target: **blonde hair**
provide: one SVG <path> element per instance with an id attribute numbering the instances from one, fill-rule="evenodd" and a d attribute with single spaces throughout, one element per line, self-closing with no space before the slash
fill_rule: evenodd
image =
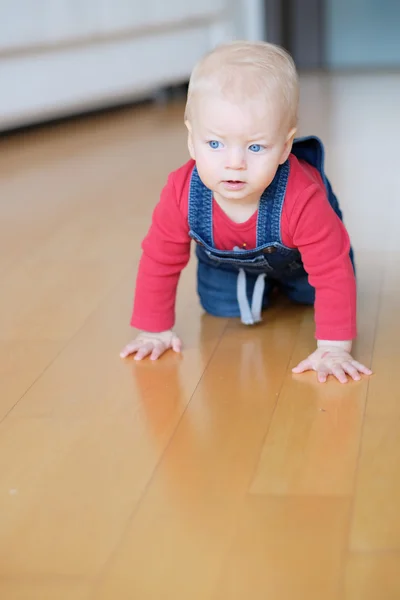
<path id="1" fill-rule="evenodd" d="M 190 119 L 193 98 L 199 93 L 211 93 L 216 91 L 228 98 L 233 98 L 240 101 L 254 97 L 265 96 L 266 103 L 271 97 L 277 98 L 282 109 L 282 113 L 290 128 L 296 126 L 299 95 L 299 85 L 297 72 L 293 59 L 284 49 L 271 43 L 261 42 L 235 41 L 218 46 L 206 55 L 196 64 L 191 75 L 189 83 L 185 113 L 185 121 Z"/>

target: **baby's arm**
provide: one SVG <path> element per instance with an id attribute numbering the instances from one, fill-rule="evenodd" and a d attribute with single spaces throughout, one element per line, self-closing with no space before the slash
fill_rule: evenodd
<path id="1" fill-rule="evenodd" d="M 316 370 L 319 382 L 325 382 L 330 373 L 342 383 L 347 383 L 347 374 L 354 380 L 360 380 L 360 373 L 369 375 L 372 371 L 351 356 L 352 342 L 356 335 L 356 282 L 353 267 L 349 258 L 350 244 L 349 237 L 344 225 L 334 212 L 320 186 L 313 185 L 302 194 L 296 205 L 292 215 L 291 223 L 294 245 L 299 248 L 309 280 L 316 290 L 315 311 L 317 348 L 312 354 L 293 369 L 293 373 L 301 373 L 308 370 Z"/>
<path id="2" fill-rule="evenodd" d="M 131 354 L 135 354 L 138 361 L 148 355 L 154 360 L 170 348 L 177 352 L 181 351 L 181 341 L 171 330 L 174 324 L 176 292 L 180 274 L 190 258 L 190 241 L 187 217 L 187 205 L 182 207 L 174 183 L 173 176 L 170 176 L 162 192 L 160 200 L 154 211 L 150 229 L 142 244 L 143 253 L 140 261 L 136 284 L 135 297 L 131 325 L 140 331 L 136 338 L 124 347 L 120 355 L 126 357 Z"/>

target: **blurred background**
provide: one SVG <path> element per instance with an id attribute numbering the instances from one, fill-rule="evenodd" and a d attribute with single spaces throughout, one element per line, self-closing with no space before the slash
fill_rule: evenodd
<path id="1" fill-rule="evenodd" d="M 400 69 L 400 2 L 396 0 L 200 0 L 50 0 L 0 0 L 0 130 L 157 96 L 167 87 L 173 88 L 186 83 L 193 65 L 202 54 L 219 42 L 235 38 L 264 39 L 282 44 L 293 54 L 300 70 Z"/>

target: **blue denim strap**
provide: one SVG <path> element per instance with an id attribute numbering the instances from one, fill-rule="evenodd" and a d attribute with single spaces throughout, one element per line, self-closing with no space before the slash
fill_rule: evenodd
<path id="1" fill-rule="evenodd" d="M 291 152 L 300 160 L 303 160 L 317 169 L 325 179 L 324 170 L 324 164 L 325 154 L 322 142 L 317 136 L 305 136 L 294 140 Z"/>
<path id="2" fill-rule="evenodd" d="M 281 216 L 287 185 L 289 174 L 289 161 L 287 160 L 284 164 L 280 165 L 272 182 L 264 192 L 261 197 L 258 211 L 257 228 L 257 247 L 262 246 L 273 240 L 282 244 L 281 233 Z"/>
<path id="3" fill-rule="evenodd" d="M 213 221 L 212 217 L 213 209 L 213 196 L 212 191 L 203 184 L 198 173 L 196 166 L 194 167 L 191 178 L 189 193 L 188 216 L 189 228 L 191 232 L 195 232 L 207 245 L 214 247 L 213 232 Z"/>
<path id="4" fill-rule="evenodd" d="M 322 141 L 316 136 L 305 136 L 307 137 L 297 138 L 293 141 L 292 152 L 299 160 L 303 160 L 318 170 L 321 176 L 326 189 L 328 199 L 332 207 L 341 220 L 344 218 L 337 199 L 332 189 L 332 187 L 325 173 L 325 153 Z"/>

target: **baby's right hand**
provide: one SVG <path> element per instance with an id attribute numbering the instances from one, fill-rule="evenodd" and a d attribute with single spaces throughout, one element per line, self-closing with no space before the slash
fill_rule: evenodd
<path id="1" fill-rule="evenodd" d="M 167 350 L 171 348 L 177 353 L 181 352 L 182 344 L 181 340 L 170 330 L 158 333 L 142 332 L 133 341 L 126 345 L 120 354 L 121 358 L 125 358 L 130 355 L 136 353 L 135 360 L 141 360 L 150 354 L 150 360 L 156 360 Z"/>

